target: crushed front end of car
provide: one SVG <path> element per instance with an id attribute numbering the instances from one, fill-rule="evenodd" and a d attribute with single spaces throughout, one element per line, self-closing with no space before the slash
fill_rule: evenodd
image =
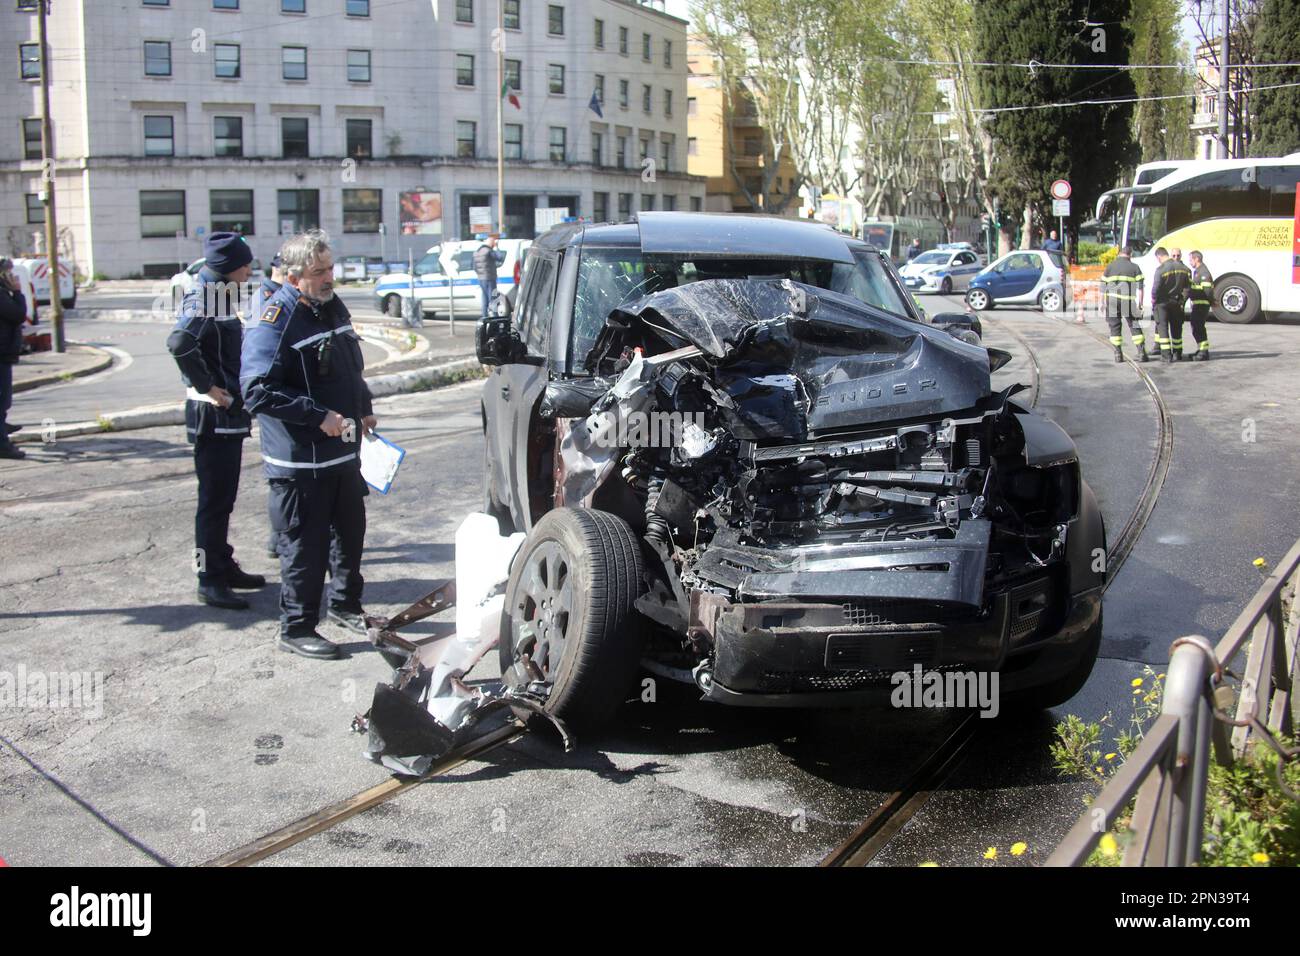
<path id="1" fill-rule="evenodd" d="M 587 362 L 593 378 L 551 382 L 541 412 L 555 422 L 553 506 L 611 511 L 636 528 L 658 560 L 636 608 L 653 623 L 644 653 L 646 667 L 674 676 L 690 675 L 709 699 L 736 704 L 832 704 L 879 697 L 893 674 L 914 668 L 1000 671 L 1003 691 L 1048 685 L 1068 694 L 1091 667 L 1099 637 L 1105 547 L 1100 512 L 1082 476 L 1073 443 L 1058 426 L 1012 401 L 1020 386 L 992 391 L 991 372 L 1009 357 L 958 335 L 868 306 L 859 300 L 783 279 L 696 281 L 640 298 L 612 312 Z"/>

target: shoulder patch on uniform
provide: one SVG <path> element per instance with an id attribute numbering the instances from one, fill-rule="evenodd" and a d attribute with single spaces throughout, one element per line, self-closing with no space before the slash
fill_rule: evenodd
<path id="1" fill-rule="evenodd" d="M 282 305 L 270 305 L 265 310 L 261 318 L 261 321 L 273 324 L 277 321 L 282 309 Z"/>

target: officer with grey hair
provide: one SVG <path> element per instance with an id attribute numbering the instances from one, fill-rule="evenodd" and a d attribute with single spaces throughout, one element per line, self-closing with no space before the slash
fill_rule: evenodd
<path id="1" fill-rule="evenodd" d="M 370 392 L 362 377 L 363 355 L 347 309 L 333 292 L 333 261 L 327 235 L 317 229 L 288 239 L 279 253 L 285 280 L 247 330 L 244 342 L 240 384 L 249 411 L 258 418 L 264 464 L 270 487 L 269 512 L 273 531 L 279 536 L 281 568 L 280 648 L 312 659 L 338 658 L 338 646 L 317 633 L 326 570 L 331 574 L 328 619 L 354 632 L 365 634 L 360 565 L 366 528 L 364 498 L 368 492 L 360 473 L 359 449 L 362 436 L 376 425 Z"/>

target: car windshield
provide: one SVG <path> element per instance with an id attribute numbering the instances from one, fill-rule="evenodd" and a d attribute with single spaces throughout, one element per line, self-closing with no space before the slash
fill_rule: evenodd
<path id="1" fill-rule="evenodd" d="M 854 263 L 788 258 L 718 259 L 643 255 L 638 248 L 583 248 L 577 281 L 569 362 L 570 368 L 581 367 L 611 311 L 644 295 L 702 280 L 725 278 L 785 278 L 855 298 L 867 304 L 906 319 L 914 319 L 903 294 L 877 255 L 860 249 L 853 250 Z"/>
<path id="2" fill-rule="evenodd" d="M 912 262 L 920 264 L 946 264 L 949 260 L 949 254 L 942 252 L 927 252 L 916 257 Z"/>

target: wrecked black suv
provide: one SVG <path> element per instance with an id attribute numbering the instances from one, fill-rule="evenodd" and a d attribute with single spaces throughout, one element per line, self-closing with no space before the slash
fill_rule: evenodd
<path id="1" fill-rule="evenodd" d="M 493 368 L 482 393 L 486 467 L 484 508 L 506 533 L 527 532 L 510 567 L 498 646 L 506 685 L 539 687 L 556 716 L 598 718 L 626 697 L 639 669 L 693 683 L 711 700 L 737 705 L 847 705 L 878 698 L 892 674 L 916 667 L 1000 672 L 1001 691 L 1046 706 L 1073 697 L 1093 668 L 1101 635 L 1104 528 L 1072 442 L 1058 426 L 1013 401 L 1019 386 L 993 391 L 990 374 L 1011 356 L 980 344 L 978 322 L 958 314 L 925 319 L 886 258 L 871 246 L 816 224 L 730 214 L 645 213 L 632 223 L 556 226 L 533 244 L 517 296 L 476 329 L 479 359 Z"/>

